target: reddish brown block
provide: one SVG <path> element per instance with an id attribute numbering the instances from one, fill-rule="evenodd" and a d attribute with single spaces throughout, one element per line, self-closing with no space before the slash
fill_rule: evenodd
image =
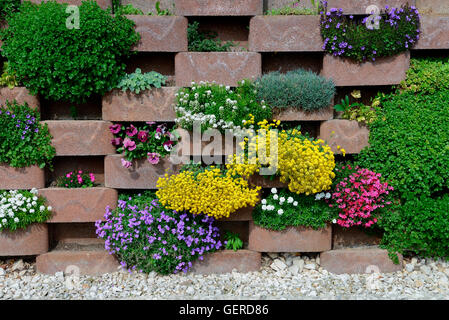
<path id="1" fill-rule="evenodd" d="M 315 230 L 311 228 L 303 227 L 288 227 L 287 229 L 280 231 L 276 231 L 263 228 L 256 225 L 251 221 L 249 225 L 249 242 L 248 249 L 261 252 L 320 252 L 330 250 L 332 239 L 330 225 L 322 229 Z"/>
<path id="2" fill-rule="evenodd" d="M 56 0 L 56 2 L 61 3 L 66 3 L 70 5 L 73 5 L 80 6 L 83 0 Z M 111 0 L 95 0 L 100 7 L 104 9 L 111 7 Z M 43 2 L 48 2 L 45 0 L 30 0 L 31 2 L 39 4 Z"/>
<path id="3" fill-rule="evenodd" d="M 449 2 L 446 0 L 416 0 L 416 5 L 419 10 L 420 14 L 449 14 Z"/>
<path id="4" fill-rule="evenodd" d="M 254 186 L 259 186 L 263 188 L 286 188 L 288 184 L 280 182 L 279 177 L 275 177 L 274 179 L 271 179 L 271 176 L 263 176 L 259 174 L 255 174 L 249 178 L 249 183 Z"/>
<path id="5" fill-rule="evenodd" d="M 244 79 L 254 79 L 260 76 L 262 71 L 261 60 L 261 54 L 252 52 L 186 52 L 182 53 L 178 53 L 175 57 L 176 86 L 191 86 L 191 82 L 210 81 L 208 82 L 216 81 L 217 83 L 229 86 L 236 86 L 238 82 Z"/>
<path id="6" fill-rule="evenodd" d="M 362 228 L 353 227 L 351 228 L 344 228 L 334 224 L 332 230 L 332 249 L 339 249 L 355 247 L 368 246 L 378 245 L 381 240 L 381 236 L 377 234 L 368 233 Z"/>
<path id="7" fill-rule="evenodd" d="M 122 155 L 110 155 L 105 157 L 105 186 L 110 188 L 125 189 L 156 189 L 157 180 L 165 175 L 165 173 L 171 173 L 176 172 L 177 166 L 171 163 L 169 158 L 162 159 L 157 165 L 153 165 L 148 162 L 147 159 L 143 159 L 133 162 L 133 166 L 130 168 L 124 168 L 121 163 Z"/>
<path id="8" fill-rule="evenodd" d="M 115 90 L 105 95 L 102 101 L 102 111 L 104 120 L 117 121 L 174 121 L 176 114 L 173 106 L 176 101 L 175 95 L 179 88 L 175 87 L 164 87 L 157 89 L 147 90 L 138 94 L 133 93 L 129 91 L 124 92 L 120 90 Z"/>
<path id="9" fill-rule="evenodd" d="M 113 136 L 109 129 L 111 122 L 90 120 L 84 121 L 63 120 L 49 121 L 44 121 L 48 126 L 50 133 L 53 137 L 52 144 L 55 147 L 57 156 L 69 156 L 73 155 L 80 156 L 88 156 L 112 154 L 116 152 L 115 147 L 110 143 Z"/>
<path id="10" fill-rule="evenodd" d="M 249 51 L 268 52 L 284 52 L 293 51 L 297 52 L 304 51 L 323 51 L 322 46 L 323 45 L 320 30 L 320 16 L 311 16 L 299 15 L 297 16 L 261 16 L 253 17 L 250 22 L 249 45 Z"/>
<path id="11" fill-rule="evenodd" d="M 32 224 L 25 229 L 21 229 L 14 231 L 0 231 L 0 256 L 19 256 L 36 255 L 46 253 L 49 247 L 49 243 L 48 228 L 46 224 Z"/>
<path id="12" fill-rule="evenodd" d="M 280 109 L 273 109 L 273 118 L 277 120 L 286 121 L 322 121 L 329 120 L 333 119 L 333 105 L 328 107 L 324 108 L 314 111 L 305 111 L 301 109 L 292 108 Z"/>
<path id="13" fill-rule="evenodd" d="M 261 15 L 263 12 L 263 0 L 222 0 L 218 1 L 214 0 L 175 0 L 175 9 L 176 15 L 183 16 L 248 16 Z"/>
<path id="14" fill-rule="evenodd" d="M 110 206 L 112 209 L 116 207 L 118 198 L 117 191 L 113 189 L 98 187 L 93 188 L 54 188 L 40 189 L 39 194 L 45 197 L 48 205 L 52 206 L 53 217 L 47 223 L 63 223 L 86 222 L 94 222 L 98 220 L 103 220 L 106 206 Z"/>
<path id="15" fill-rule="evenodd" d="M 447 31 L 449 28 L 449 16 L 444 16 L 422 15 L 421 18 L 421 32 L 420 38 L 417 44 L 413 49 L 449 49 L 449 35 Z M 448 7 L 449 9 L 449 2 Z"/>
<path id="16" fill-rule="evenodd" d="M 136 30 L 141 36 L 139 43 L 132 49 L 141 52 L 175 52 L 188 51 L 187 30 L 188 22 L 186 17 L 168 16 L 158 16 L 136 15 L 128 15 L 127 18 L 135 22 L 136 26 Z"/>
<path id="17" fill-rule="evenodd" d="M 220 221 L 251 221 L 252 219 L 252 213 L 254 208 L 252 207 L 244 207 L 246 208 L 242 208 L 231 214 L 230 216 L 231 217 L 218 219 Z"/>
<path id="18" fill-rule="evenodd" d="M 224 250 L 204 255 L 204 260 L 198 260 L 194 262 L 191 271 L 198 274 L 218 274 L 231 273 L 235 268 L 239 273 L 244 273 L 256 271 L 259 271 L 261 267 L 261 254 L 262 253 L 248 250 L 240 250 L 236 251 L 230 250 Z"/>
<path id="19" fill-rule="evenodd" d="M 365 14 L 371 11 L 367 12 L 367 8 L 372 5 L 377 6 L 381 10 L 385 9 L 385 6 L 388 5 L 391 7 L 400 7 L 405 4 L 415 5 L 415 0 L 328 0 L 328 11 L 332 8 L 342 8 L 344 14 Z"/>
<path id="20" fill-rule="evenodd" d="M 410 54 L 407 52 L 391 57 L 378 58 L 375 62 L 367 62 L 361 63 L 345 58 L 337 57 L 327 54 L 324 56 L 323 63 L 322 76 L 332 79 L 336 86 L 370 86 L 391 85 L 398 84 L 406 78 L 406 73 L 410 64 Z"/>
<path id="21" fill-rule="evenodd" d="M 66 272 L 68 275 L 79 267 L 79 275 L 87 275 L 98 276 L 107 273 L 112 273 L 118 271 L 119 264 L 117 260 L 114 256 L 103 250 L 86 250 L 74 251 L 56 250 L 51 252 L 41 255 L 36 258 L 36 268 L 37 272 L 47 274 L 54 274 L 57 272 Z"/>
<path id="22" fill-rule="evenodd" d="M 39 168 L 38 166 L 34 166 L 22 168 L 14 168 L 4 164 L 0 164 L 0 189 L 22 189 L 43 188 L 45 184 L 44 170 Z"/>
<path id="23" fill-rule="evenodd" d="M 357 154 L 365 147 L 369 145 L 369 131 L 367 127 L 358 123 L 357 121 L 344 120 L 340 119 L 334 119 L 322 123 L 320 127 L 320 133 L 319 138 L 325 141 L 331 148 L 334 153 L 342 153 L 337 147 L 339 146 L 345 150 L 347 154 Z"/>
<path id="24" fill-rule="evenodd" d="M 353 248 L 333 250 L 320 253 L 320 263 L 323 268 L 332 273 L 339 274 L 356 274 L 380 272 L 385 273 L 390 272 L 394 272 L 402 270 L 402 256 L 400 256 L 400 262 L 398 265 L 394 264 L 388 256 L 388 251 L 375 247 L 366 247 L 362 248 Z"/>
<path id="25" fill-rule="evenodd" d="M 8 88 L 9 87 L 0 88 L 0 106 L 5 105 L 7 101 L 12 102 L 15 100 L 18 104 L 22 104 L 27 103 L 29 107 L 35 108 L 39 109 L 40 105 L 38 97 L 30 94 L 28 90 L 24 87 L 16 87 L 12 89 Z"/>

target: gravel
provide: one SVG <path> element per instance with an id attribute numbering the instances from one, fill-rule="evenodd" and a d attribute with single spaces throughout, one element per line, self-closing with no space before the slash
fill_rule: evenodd
<path id="1" fill-rule="evenodd" d="M 34 263 L 21 260 L 0 261 L 0 299 L 179 299 L 388 299 L 449 299 L 449 263 L 439 260 L 405 259 L 403 271 L 387 274 L 337 275 L 329 273 L 320 267 L 319 258 L 311 256 L 298 256 L 286 254 L 263 255 L 263 267 L 259 272 L 243 273 L 233 272 L 228 274 L 214 275 L 183 274 L 166 276 L 160 276 L 155 273 L 147 274 L 130 273 L 121 271 L 96 277 L 83 275 L 78 278 L 59 272 L 54 275 L 45 275 L 36 273 Z"/>

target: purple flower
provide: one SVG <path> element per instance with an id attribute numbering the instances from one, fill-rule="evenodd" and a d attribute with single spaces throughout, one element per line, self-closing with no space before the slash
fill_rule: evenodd
<path id="1" fill-rule="evenodd" d="M 137 134 L 137 132 L 138 132 L 136 127 L 132 125 L 129 126 L 131 127 L 126 128 L 126 135 L 130 136 L 131 137 Z"/>
<path id="2" fill-rule="evenodd" d="M 122 158 L 121 160 L 122 166 L 126 168 L 130 168 L 132 165 L 132 163 L 131 162 L 126 160 Z"/>
<path id="3" fill-rule="evenodd" d="M 136 143 L 130 139 L 129 138 L 125 138 L 123 142 L 124 148 L 130 150 L 128 151 L 132 151 L 136 149 Z"/>
<path id="4" fill-rule="evenodd" d="M 149 163 L 153 164 L 154 165 L 159 163 L 160 159 L 160 155 L 157 153 L 149 153 L 147 154 Z"/>
<path id="5" fill-rule="evenodd" d="M 138 139 L 142 142 L 146 142 L 148 139 L 148 132 L 146 131 L 139 131 L 138 134 Z"/>
<path id="6" fill-rule="evenodd" d="M 123 142 L 122 138 L 118 137 L 119 138 L 114 138 L 111 140 L 111 144 L 115 146 L 121 146 L 122 142 Z"/>
<path id="7" fill-rule="evenodd" d="M 119 124 L 114 124 L 109 127 L 109 128 L 112 133 L 115 134 L 119 133 L 121 130 L 121 125 Z"/>

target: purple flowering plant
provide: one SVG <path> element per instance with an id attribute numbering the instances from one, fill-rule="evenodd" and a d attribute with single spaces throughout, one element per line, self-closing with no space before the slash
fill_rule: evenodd
<path id="1" fill-rule="evenodd" d="M 203 260 L 204 254 L 220 249 L 223 245 L 220 240 L 218 229 L 214 224 L 214 218 L 202 215 L 194 215 L 166 209 L 160 204 L 154 194 L 149 191 L 132 197 L 128 195 L 120 195 L 117 208 L 112 210 L 107 206 L 103 221 L 96 221 L 96 233 L 98 237 L 105 240 L 105 248 L 111 254 L 115 254 L 120 261 L 121 265 L 130 272 L 134 271 L 148 273 L 154 271 L 161 274 L 169 274 L 188 271 L 196 259 Z"/>
<path id="2" fill-rule="evenodd" d="M 420 16 L 417 8 L 413 6 L 405 5 L 400 8 L 391 8 L 387 6 L 378 15 L 374 14 L 358 18 L 353 16 L 346 16 L 341 8 L 327 8 L 327 1 L 321 1 L 320 9 L 320 25 L 321 33 L 324 43 L 322 48 L 326 51 L 334 56 L 347 57 L 360 62 L 367 61 L 374 61 L 379 57 L 392 56 L 405 51 L 411 48 L 416 44 L 420 37 Z"/>
<path id="3" fill-rule="evenodd" d="M 27 167 L 37 164 L 41 169 L 47 165 L 51 167 L 51 161 L 56 154 L 55 149 L 51 144 L 52 137 L 49 132 L 46 124 L 40 123 L 40 114 L 36 110 L 29 107 L 27 103 L 20 105 L 15 101 L 11 103 L 7 101 L 5 104 L 0 106 L 0 163 L 5 163 L 12 167 Z"/>
<path id="4" fill-rule="evenodd" d="M 109 129 L 114 134 L 114 138 L 110 142 L 117 147 L 117 152 L 125 154 L 121 164 L 126 168 L 132 167 L 132 160 L 145 158 L 152 164 L 158 164 L 161 159 L 170 153 L 173 147 L 176 143 L 176 138 L 174 133 L 170 132 L 166 124 L 162 124 L 158 125 L 154 122 L 147 122 L 142 125 L 136 127 L 134 124 L 124 125 L 118 123 L 111 125 Z"/>

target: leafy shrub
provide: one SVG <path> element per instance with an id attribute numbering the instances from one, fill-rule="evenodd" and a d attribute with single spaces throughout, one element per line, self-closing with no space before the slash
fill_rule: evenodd
<path id="1" fill-rule="evenodd" d="M 449 90 L 449 58 L 415 58 L 410 60 L 410 67 L 407 72 L 407 76 L 406 80 L 402 82 L 400 86 L 402 90 L 409 90 L 415 93 L 429 94 L 433 94 L 438 91 L 443 90 Z"/>
<path id="2" fill-rule="evenodd" d="M 379 57 L 390 56 L 406 51 L 415 45 L 419 38 L 420 30 L 420 17 L 417 9 L 413 6 L 406 5 L 401 8 L 391 8 L 387 7 L 379 16 L 374 16 L 373 20 L 367 17 L 360 22 L 352 15 L 348 17 L 343 15 L 343 9 L 332 8 L 327 13 L 327 1 L 323 1 L 323 5 L 320 9 L 321 19 L 320 25 L 322 37 L 324 41 L 323 49 L 333 55 L 348 57 L 358 61 L 374 60 Z"/>
<path id="3" fill-rule="evenodd" d="M 95 177 L 93 173 L 85 173 L 81 170 L 75 170 L 68 173 L 64 176 L 59 177 L 56 182 L 57 187 L 68 188 L 89 188 L 95 186 Z"/>
<path id="4" fill-rule="evenodd" d="M 312 195 L 307 196 L 294 193 L 284 189 L 277 190 L 276 188 L 272 188 L 268 197 L 264 198 L 261 202 L 255 209 L 253 213 L 253 219 L 255 224 L 267 229 L 278 230 L 283 230 L 287 227 L 292 226 L 301 226 L 310 227 L 316 229 L 325 227 L 327 222 L 332 221 L 333 211 L 325 201 L 318 200 Z"/>
<path id="5" fill-rule="evenodd" d="M 141 9 L 135 8 L 132 4 L 128 4 L 126 5 L 117 5 L 115 10 L 114 11 L 116 14 L 121 15 L 145 15 L 145 14 Z M 150 15 L 165 16 L 169 16 L 174 15 L 168 9 L 162 10 L 160 7 L 160 1 L 156 1 L 155 6 L 155 11 L 154 13 L 150 11 L 146 14 Z"/>
<path id="6" fill-rule="evenodd" d="M 379 94 L 372 100 L 371 105 L 366 105 L 360 102 L 356 102 L 350 103 L 349 98 L 347 95 L 341 100 L 341 104 L 334 105 L 334 109 L 339 112 L 342 112 L 341 117 L 342 119 L 353 120 L 364 123 L 369 125 L 371 123 L 376 120 L 377 116 L 376 112 L 380 107 L 380 102 L 383 95 Z M 361 99 L 361 94 L 359 90 L 354 90 L 351 94 L 353 98 L 357 99 Z"/>
<path id="7" fill-rule="evenodd" d="M 177 94 L 177 104 L 175 108 L 177 115 L 176 122 L 183 128 L 187 130 L 193 130 L 193 123 L 198 120 L 201 124 L 201 130 L 204 131 L 209 128 L 217 129 L 223 131 L 226 129 L 240 129 L 250 115 L 256 123 L 272 116 L 271 109 L 257 99 L 254 84 L 247 80 L 242 80 L 234 90 L 227 86 L 202 82 L 198 84 L 192 83 L 192 88 L 181 88 Z"/>
<path id="8" fill-rule="evenodd" d="M 199 31 L 199 22 L 195 21 L 195 22 L 189 24 L 187 29 L 188 43 L 188 51 L 201 52 L 222 52 L 229 51 L 230 48 L 236 45 L 230 41 L 223 43 L 217 37 L 217 33 L 212 31 Z"/>
<path id="9" fill-rule="evenodd" d="M 235 251 L 239 250 L 243 248 L 243 241 L 240 239 L 239 234 L 228 231 L 227 231 L 225 235 L 225 249 L 229 250 L 233 250 Z"/>
<path id="10" fill-rule="evenodd" d="M 14 12 L 19 8 L 21 1 L 22 0 L 0 0 L 0 20 L 1 20 L 8 14 Z"/>
<path id="11" fill-rule="evenodd" d="M 49 133 L 47 125 L 40 124 L 40 112 L 30 108 L 27 103 L 20 105 L 15 102 L 12 103 L 7 102 L 4 106 L 0 106 L 0 126 L 3 130 L 0 130 L 0 163 L 6 163 L 13 167 L 26 167 L 36 165 L 42 168 L 51 161 L 55 154 L 55 149 L 51 144 L 52 137 Z"/>
<path id="12" fill-rule="evenodd" d="M 117 152 L 124 154 L 124 159 L 122 159 L 122 165 L 127 168 L 132 166 L 131 160 L 132 161 L 136 159 L 147 158 L 151 164 L 155 164 L 159 163 L 160 159 L 170 153 L 175 142 L 171 140 L 172 134 L 168 131 L 166 123 L 155 126 L 153 122 L 146 122 L 145 124 L 138 127 L 136 127 L 132 124 L 126 126 L 119 124 L 114 124 L 110 126 L 110 130 L 115 136 L 110 143 L 117 147 Z"/>
<path id="13" fill-rule="evenodd" d="M 34 94 L 39 93 L 42 97 L 54 100 L 63 100 L 76 103 L 84 101 L 93 94 L 103 94 L 117 84 L 124 74 L 125 66 L 122 59 L 129 55 L 132 45 L 139 40 L 139 36 L 134 29 L 134 23 L 122 16 L 112 16 L 109 11 L 103 11 L 95 1 L 85 1 L 79 6 L 80 20 L 80 29 L 70 29 L 65 25 L 69 14 L 65 12 L 67 5 L 51 1 L 37 5 L 27 2 L 23 3 L 18 12 L 8 18 L 8 26 L 3 36 L 4 41 L 2 54 L 6 57 L 19 80 Z"/>
<path id="14" fill-rule="evenodd" d="M 386 96 L 381 103 L 383 107 L 378 113 L 378 119 L 370 125 L 369 147 L 365 148 L 357 158 L 359 166 L 371 169 L 382 174 L 384 178 L 390 182 L 400 197 L 407 198 L 425 195 L 430 196 L 449 187 L 449 107 L 447 101 L 449 101 L 449 91 L 442 91 L 429 95 L 416 95 L 412 92 L 405 92 L 401 94 Z"/>
<path id="15" fill-rule="evenodd" d="M 128 90 L 137 94 L 152 87 L 159 88 L 165 84 L 167 78 L 164 76 L 154 71 L 142 74 L 140 67 L 135 69 L 137 70 L 134 73 L 125 75 L 120 81 L 117 87 L 124 91 Z"/>
<path id="16" fill-rule="evenodd" d="M 311 0 L 311 2 L 314 8 L 312 8 L 300 7 L 300 0 L 295 0 L 288 5 L 283 7 L 279 8 L 272 9 L 265 12 L 266 15 L 314 15 L 318 14 L 318 11 L 316 7 L 316 3 L 319 3 L 319 0 Z"/>
<path id="17" fill-rule="evenodd" d="M 264 75 L 256 81 L 257 93 L 257 98 L 266 102 L 269 106 L 281 109 L 290 107 L 297 108 L 301 108 L 307 111 L 312 111 L 327 107 L 330 105 L 336 90 L 333 81 L 325 78 L 311 71 L 300 69 L 299 69 L 282 74 L 278 71 L 269 73 Z"/>
<path id="18" fill-rule="evenodd" d="M 153 271 L 163 274 L 177 273 L 181 271 L 187 272 L 192 267 L 192 262 L 198 259 L 202 260 L 204 254 L 220 249 L 222 245 L 219 239 L 218 229 L 213 225 L 214 219 L 210 217 L 190 214 L 164 209 L 152 194 L 148 193 L 132 197 L 120 196 L 117 208 L 111 211 L 107 206 L 104 223 L 100 220 L 96 222 L 96 232 L 98 237 L 106 240 L 105 247 L 108 252 L 117 256 L 122 266 L 129 269 L 148 273 Z"/>
<path id="19" fill-rule="evenodd" d="M 9 65 L 6 61 L 3 66 L 3 70 L 1 75 L 0 78 L 0 87 L 5 86 L 9 87 L 11 89 L 19 85 L 15 72 L 9 69 Z"/>
<path id="20" fill-rule="evenodd" d="M 391 257 L 397 261 L 396 253 L 403 253 L 411 252 L 426 257 L 441 257 L 449 260 L 449 195 L 447 194 L 434 199 L 429 197 L 415 198 L 405 202 L 405 204 L 396 206 L 394 210 L 391 210 L 379 220 L 379 225 L 384 229 L 384 233 L 381 245 L 389 250 Z"/>
<path id="21" fill-rule="evenodd" d="M 37 189 L 32 189 L 31 191 L 23 190 L 0 191 L 0 231 L 5 230 L 9 230 L 13 231 L 17 229 L 23 229 L 33 223 L 42 223 L 49 219 L 52 210 L 51 206 L 46 207 L 45 204 L 46 199 L 38 195 Z"/>

